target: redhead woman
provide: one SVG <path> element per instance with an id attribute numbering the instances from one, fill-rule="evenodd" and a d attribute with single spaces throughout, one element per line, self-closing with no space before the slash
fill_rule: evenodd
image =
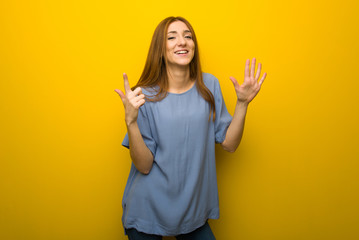
<path id="1" fill-rule="evenodd" d="M 235 78 L 230 77 L 237 95 L 235 111 L 233 117 L 228 112 L 221 91 L 218 79 L 211 74 L 202 72 L 196 35 L 190 23 L 182 17 L 168 17 L 159 23 L 154 33 L 144 69 L 137 85 L 130 89 L 127 75 L 123 74 L 125 92 L 116 89 L 124 105 L 127 133 L 121 145 L 129 148 L 132 164 L 123 198 L 123 227 L 130 240 L 151 239 L 162 239 L 162 236 L 174 236 L 178 239 L 211 240 L 215 238 L 208 223 L 208 219 L 219 219 L 219 211 L 217 183 L 215 161 L 215 144 L 220 144 L 227 152 L 234 152 L 241 141 L 247 109 L 249 104 L 258 93 L 267 73 L 260 78 L 261 66 L 255 71 L 256 59 L 246 61 L 243 85 L 239 84 Z"/>

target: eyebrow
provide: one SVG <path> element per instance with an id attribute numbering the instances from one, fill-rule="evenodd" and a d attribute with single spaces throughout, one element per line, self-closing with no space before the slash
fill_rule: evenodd
<path id="1" fill-rule="evenodd" d="M 172 31 L 168 32 L 168 34 L 175 33 L 177 33 L 177 31 Z M 191 31 L 189 30 L 184 30 L 184 32 L 188 32 L 191 33 Z"/>

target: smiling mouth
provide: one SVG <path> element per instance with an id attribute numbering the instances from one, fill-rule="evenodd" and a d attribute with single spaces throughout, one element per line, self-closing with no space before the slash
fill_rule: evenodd
<path id="1" fill-rule="evenodd" d="M 189 52 L 186 50 L 181 50 L 183 51 L 178 51 L 174 53 L 177 55 L 185 55 Z"/>

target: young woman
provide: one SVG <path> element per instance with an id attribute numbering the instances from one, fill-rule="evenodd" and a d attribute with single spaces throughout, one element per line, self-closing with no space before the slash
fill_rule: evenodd
<path id="1" fill-rule="evenodd" d="M 178 239 L 205 240 L 215 238 L 206 220 L 219 218 L 218 195 L 215 162 L 215 143 L 221 144 L 225 151 L 235 152 L 241 140 L 248 105 L 258 93 L 267 73 L 264 73 L 260 80 L 261 63 L 255 73 L 256 58 L 252 60 L 251 69 L 249 58 L 246 62 L 244 81 L 241 86 L 234 77 L 230 77 L 236 91 L 237 101 L 233 118 L 227 111 L 222 95 L 218 79 L 211 74 L 202 72 L 196 35 L 190 23 L 182 17 L 168 17 L 161 22 L 155 30 L 143 72 L 136 86 L 131 89 L 129 85 L 127 75 L 123 74 L 125 92 L 115 89 L 120 96 L 124 105 L 127 133 L 122 144 L 129 149 L 132 161 L 132 165 L 123 197 L 123 225 L 130 240 L 136 239 L 160 239 L 164 236 L 174 236 Z"/>

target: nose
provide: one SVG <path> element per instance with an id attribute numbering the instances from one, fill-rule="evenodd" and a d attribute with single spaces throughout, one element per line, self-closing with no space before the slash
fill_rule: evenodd
<path id="1" fill-rule="evenodd" d="M 184 45 L 186 45 L 186 41 L 184 37 L 182 36 L 180 36 L 179 35 L 177 44 L 181 46 Z"/>

